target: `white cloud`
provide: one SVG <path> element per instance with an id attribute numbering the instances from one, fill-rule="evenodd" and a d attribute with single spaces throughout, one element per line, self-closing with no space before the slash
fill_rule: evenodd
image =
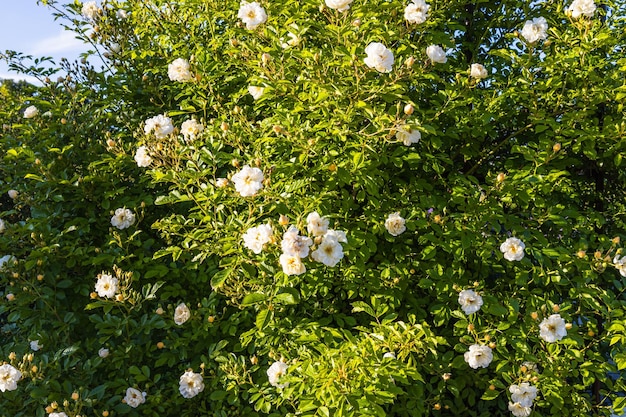
<path id="1" fill-rule="evenodd" d="M 37 56 L 47 56 L 67 54 L 77 55 L 81 52 L 87 51 L 88 47 L 83 41 L 75 38 L 75 33 L 63 29 L 62 28 L 58 34 L 38 41 L 31 47 L 28 53 Z"/>

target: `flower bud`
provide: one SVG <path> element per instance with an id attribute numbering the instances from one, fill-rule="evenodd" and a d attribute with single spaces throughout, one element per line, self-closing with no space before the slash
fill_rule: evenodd
<path id="1" fill-rule="evenodd" d="M 405 65 L 408 69 L 409 68 L 413 66 L 415 62 L 415 58 L 411 56 L 405 60 Z"/>
<path id="2" fill-rule="evenodd" d="M 263 65 L 267 65 L 272 59 L 271 55 L 268 53 L 263 53 L 261 57 L 261 58 Z"/>
<path id="3" fill-rule="evenodd" d="M 233 47 L 238 47 L 239 45 L 239 41 L 237 39 L 233 38 L 232 37 L 229 41 L 230 45 Z"/>
<path id="4" fill-rule="evenodd" d="M 106 143 L 108 147 L 112 147 L 111 148 L 115 146 L 116 144 L 116 142 L 112 139 L 107 139 Z"/>
<path id="5" fill-rule="evenodd" d="M 31 368 L 31 373 L 36 374 L 38 371 L 38 367 L 36 365 L 32 365 Z"/>
<path id="6" fill-rule="evenodd" d="M 450 379 L 452 375 L 451 373 L 444 373 L 442 376 L 443 380 L 446 381 Z"/>
<path id="7" fill-rule="evenodd" d="M 412 115 L 414 111 L 414 106 L 411 104 L 409 103 L 405 105 L 403 110 L 406 115 Z"/>
<path id="8" fill-rule="evenodd" d="M 211 315 L 209 316 L 208 316 L 207 320 L 209 323 L 213 323 L 215 320 L 215 316 Z"/>
<path id="9" fill-rule="evenodd" d="M 361 24 L 361 19 L 360 19 L 356 18 L 358 19 L 353 20 L 352 25 L 356 27 L 359 27 Z"/>
<path id="10" fill-rule="evenodd" d="M 289 224 L 289 220 L 287 216 L 283 214 L 280 214 L 279 219 L 279 224 L 283 226 L 285 226 Z"/>
<path id="11" fill-rule="evenodd" d="M 158 349 L 162 349 L 166 346 L 165 345 L 162 341 L 159 341 L 156 346 L 157 346 Z"/>
<path id="12" fill-rule="evenodd" d="M 565 325 L 565 329 L 568 330 L 572 329 L 572 324 L 570 323 L 566 323 Z"/>
<path id="13" fill-rule="evenodd" d="M 65 125 L 66 123 L 67 125 L 67 119 L 63 118 L 60 120 L 61 124 Z"/>
<path id="14" fill-rule="evenodd" d="M 491 384 L 489 387 L 490 392 L 491 391 L 495 391 L 496 388 L 495 385 Z"/>
<path id="15" fill-rule="evenodd" d="M 531 317 L 533 320 L 537 320 L 538 318 L 538 314 L 537 312 L 533 312 L 531 313 Z"/>
<path id="16" fill-rule="evenodd" d="M 71 399 L 75 401 L 77 401 L 79 398 L 79 394 L 77 392 L 73 392 L 71 395 Z"/>
<path id="17" fill-rule="evenodd" d="M 6 295 L 6 299 L 10 302 L 14 300 L 15 298 L 14 294 L 10 293 Z"/>
<path id="18" fill-rule="evenodd" d="M 600 251 L 596 251 L 594 254 L 594 258 L 597 259 L 601 259 L 602 257 L 602 253 Z"/>
<path id="19" fill-rule="evenodd" d="M 618 244 L 620 243 L 620 238 L 621 237 L 617 236 L 612 239 L 612 243 L 617 245 Z"/>
<path id="20" fill-rule="evenodd" d="M 471 323 L 469 325 L 468 323 L 467 330 L 469 332 L 473 332 L 475 330 L 475 326 Z"/>
<path id="21" fill-rule="evenodd" d="M 559 152 L 561 149 L 561 144 L 559 143 L 555 143 L 552 148 L 554 153 Z"/>
<path id="22" fill-rule="evenodd" d="M 593 330 L 589 330 L 587 334 L 589 337 L 593 337 L 595 336 L 595 332 Z"/>
<path id="23" fill-rule="evenodd" d="M 258 357 L 257 359 L 256 355 L 253 355 L 250 359 L 251 364 L 254 365 L 258 364 Z"/>
<path id="24" fill-rule="evenodd" d="M 527 366 L 523 365 L 520 367 L 520 371 L 523 373 L 526 373 L 528 370 Z"/>
<path id="25" fill-rule="evenodd" d="M 235 159 L 232 159 L 231 161 L 231 165 L 236 168 L 239 168 L 240 167 L 240 163 L 239 160 Z"/>
<path id="26" fill-rule="evenodd" d="M 64 400 L 63 402 L 63 406 L 66 407 L 70 406 L 69 405 L 69 401 L 68 400 Z"/>
<path id="27" fill-rule="evenodd" d="M 281 126 L 275 125 L 274 125 L 272 129 L 273 129 L 274 133 L 279 134 L 284 132 L 283 128 Z"/>
<path id="28" fill-rule="evenodd" d="M 331 163 L 329 166 L 329 171 L 334 172 L 338 171 L 337 170 L 337 165 L 335 163 Z"/>
<path id="29" fill-rule="evenodd" d="M 488 344 L 489 348 L 494 349 L 496 348 L 496 344 L 495 342 L 491 342 Z"/>
<path id="30" fill-rule="evenodd" d="M 16 359 L 16 355 L 15 352 L 10 352 L 9 356 L 8 356 L 10 360 L 14 360 Z"/>
<path id="31" fill-rule="evenodd" d="M 441 405 L 438 403 L 437 403 L 433 405 L 433 409 L 435 410 L 439 410 L 441 409 Z"/>
<path id="32" fill-rule="evenodd" d="M 433 221 L 437 224 L 441 223 L 442 219 L 440 215 L 436 215 L 433 217 Z"/>
<path id="33" fill-rule="evenodd" d="M 109 415 L 109 414 L 108 410 L 104 410 L 103 412 L 102 410 L 102 416 L 104 417 L 108 417 Z"/>
<path id="34" fill-rule="evenodd" d="M 120 302 L 124 300 L 124 296 L 121 294 L 117 294 L 115 298 L 116 298 L 116 301 Z"/>
<path id="35" fill-rule="evenodd" d="M 586 254 L 584 250 L 579 250 L 576 254 L 580 259 L 581 257 L 581 259 L 586 257 Z"/>
<path id="36" fill-rule="evenodd" d="M 498 174 L 496 179 L 498 183 L 500 183 L 504 181 L 506 177 L 506 175 L 502 172 Z"/>
<path id="37" fill-rule="evenodd" d="M 222 122 L 220 126 L 221 130 L 225 132 L 227 132 L 229 129 L 229 124 L 226 122 Z"/>
<path id="38" fill-rule="evenodd" d="M 17 198 L 19 193 L 18 192 L 17 190 L 12 189 L 8 191 L 8 195 L 11 199 L 15 199 Z"/>
<path id="39" fill-rule="evenodd" d="M 98 294 L 95 292 L 91 292 L 90 294 L 90 298 L 93 299 L 94 299 L 98 298 Z"/>
<path id="40" fill-rule="evenodd" d="M 560 311 L 560 306 L 558 304 L 554 304 L 552 307 L 552 310 L 556 313 Z"/>

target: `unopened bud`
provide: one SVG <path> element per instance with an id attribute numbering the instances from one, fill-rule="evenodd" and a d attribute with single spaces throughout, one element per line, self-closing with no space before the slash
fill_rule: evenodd
<path id="1" fill-rule="evenodd" d="M 337 170 L 337 165 L 335 163 L 331 163 L 328 168 L 331 172 L 336 172 Z"/>
<path id="2" fill-rule="evenodd" d="M 488 345 L 489 348 L 494 349 L 496 348 L 496 343 L 494 342 L 490 342 Z"/>
<path id="3" fill-rule="evenodd" d="M 284 132 L 282 131 L 284 131 L 282 127 L 277 125 L 274 125 L 273 128 L 274 133 L 279 134 Z"/>
<path id="4" fill-rule="evenodd" d="M 235 159 L 232 159 L 231 161 L 231 165 L 236 168 L 239 168 L 240 167 L 240 163 L 239 160 Z"/>
<path id="5" fill-rule="evenodd" d="M 32 365 L 31 368 L 31 373 L 36 374 L 38 371 L 38 367 L 36 365 Z"/>
<path id="6" fill-rule="evenodd" d="M 496 179 L 498 183 L 500 183 L 504 181 L 506 177 L 506 175 L 502 172 L 498 174 Z"/>
<path id="7" fill-rule="evenodd" d="M 495 391 L 496 388 L 495 385 L 492 384 L 489 386 L 489 390 L 494 391 Z"/>
<path id="8" fill-rule="evenodd" d="M 107 410 L 103 410 L 105 411 L 102 411 L 102 415 L 103 417 L 107 417 L 109 416 L 109 412 Z"/>
<path id="9" fill-rule="evenodd" d="M 593 330 L 589 330 L 587 334 L 589 337 L 593 337 L 595 336 L 595 332 Z"/>
<path id="10" fill-rule="evenodd" d="M 442 219 L 440 215 L 436 215 L 433 217 L 433 221 L 438 224 L 441 223 Z"/>
<path id="11" fill-rule="evenodd" d="M 239 41 L 237 39 L 233 38 L 231 38 L 229 42 L 232 47 L 235 47 L 239 46 Z"/>
<path id="12" fill-rule="evenodd" d="M 11 199 L 15 199 L 17 198 L 19 194 L 17 190 L 12 189 L 8 191 L 8 195 Z"/>
<path id="13" fill-rule="evenodd" d="M 618 244 L 620 243 L 620 238 L 621 237 L 617 236 L 612 239 L 612 243 L 617 245 Z"/>
<path id="14" fill-rule="evenodd" d="M 556 313 L 560 311 L 560 306 L 558 304 L 554 304 L 552 307 L 552 310 Z"/>
<path id="15" fill-rule="evenodd" d="M 561 149 L 561 144 L 559 143 L 555 143 L 552 148 L 555 153 L 560 151 Z"/>
<path id="16" fill-rule="evenodd" d="M 209 323 L 213 323 L 215 320 L 215 316 L 211 315 L 209 316 L 208 316 L 207 320 Z"/>
<path id="17" fill-rule="evenodd" d="M 413 66 L 415 62 L 415 58 L 411 56 L 405 60 L 405 65 L 408 69 L 409 68 Z"/>
<path id="18" fill-rule="evenodd" d="M 352 25 L 356 27 L 359 27 L 361 24 L 361 19 L 355 19 L 354 21 L 353 19 Z"/>
<path id="19" fill-rule="evenodd" d="M 566 323 L 565 325 L 565 329 L 568 330 L 572 329 L 572 324 L 570 323 Z"/>
<path id="20" fill-rule="evenodd" d="M 405 105 L 403 110 L 406 115 L 412 115 L 414 111 L 414 107 L 411 103 Z"/>
<path id="21" fill-rule="evenodd" d="M 120 302 L 124 300 L 124 296 L 121 294 L 117 294 L 115 298 L 116 298 L 116 301 Z"/>
<path id="22" fill-rule="evenodd" d="M 600 251 L 596 251 L 594 254 L 594 258 L 597 259 L 601 259 L 602 257 L 602 253 Z"/>
<path id="23" fill-rule="evenodd" d="M 235 114 L 240 114 L 242 111 L 241 107 L 237 105 L 235 107 L 234 105 L 233 112 Z"/>
<path id="24" fill-rule="evenodd" d="M 106 143 L 108 147 L 114 147 L 116 144 L 116 142 L 112 139 L 107 139 Z"/>
<path id="25" fill-rule="evenodd" d="M 452 375 L 451 373 L 444 373 L 442 376 L 443 380 L 446 381 L 450 379 Z"/>
<path id="26" fill-rule="evenodd" d="M 159 341 L 156 346 L 157 346 L 158 349 L 162 349 L 166 346 L 165 345 L 162 341 Z"/>
<path id="27" fill-rule="evenodd" d="M 576 254 L 580 259 L 581 257 L 581 259 L 586 257 L 586 252 L 583 250 L 579 250 Z"/>
<path id="28" fill-rule="evenodd" d="M 77 401 L 79 398 L 79 394 L 77 392 L 73 392 L 71 395 L 71 399 L 75 401 Z"/>
<path id="29" fill-rule="evenodd" d="M 14 352 L 10 352 L 9 356 L 7 357 L 11 360 L 15 360 L 16 358 L 16 353 Z"/>
<path id="30" fill-rule="evenodd" d="M 533 312 L 531 313 L 531 317 L 533 320 L 537 320 L 538 318 L 538 314 L 537 312 Z"/>
<path id="31" fill-rule="evenodd" d="M 229 129 L 229 124 L 226 122 L 222 122 L 220 126 L 221 130 L 225 132 L 227 132 Z"/>
<path id="32" fill-rule="evenodd" d="M 98 296 L 99 295 L 95 292 L 91 292 L 90 294 L 90 298 L 92 299 L 96 299 Z"/>
<path id="33" fill-rule="evenodd" d="M 473 332 L 475 330 L 475 326 L 471 323 L 469 325 L 468 323 L 467 330 L 469 332 Z"/>
<path id="34" fill-rule="evenodd" d="M 258 357 L 257 359 L 256 355 L 254 355 L 250 358 L 250 362 L 254 365 L 258 364 Z"/>
<path id="35" fill-rule="evenodd" d="M 67 125 L 67 119 L 63 118 L 60 120 L 61 124 L 65 125 L 66 123 Z"/>
<path id="36" fill-rule="evenodd" d="M 433 405 L 433 409 L 435 410 L 439 410 L 441 409 L 441 405 L 438 403 L 437 403 Z"/>
<path id="37" fill-rule="evenodd" d="M 522 373 L 526 373 L 528 370 L 528 368 L 524 365 L 523 364 L 520 368 L 520 370 Z"/>
<path id="38" fill-rule="evenodd" d="M 272 59 L 271 55 L 268 53 L 263 53 L 261 57 L 261 58 L 263 65 L 267 65 Z"/>
<path id="39" fill-rule="evenodd" d="M 287 216 L 283 214 L 280 214 L 279 219 L 279 224 L 283 226 L 285 226 L 289 224 L 289 220 Z"/>

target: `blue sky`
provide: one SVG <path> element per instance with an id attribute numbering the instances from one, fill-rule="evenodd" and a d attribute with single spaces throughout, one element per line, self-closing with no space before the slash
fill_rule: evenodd
<path id="1" fill-rule="evenodd" d="M 85 51 L 89 48 L 74 37 L 72 32 L 64 30 L 60 23 L 54 20 L 51 9 L 41 5 L 37 5 L 37 0 L 0 0 L 0 45 L 0 53 L 8 49 L 36 56 L 52 56 L 57 62 L 63 57 L 73 60 L 79 57 L 80 53 Z M 7 66 L 4 62 L 0 62 L 0 78 L 26 79 L 26 77 L 9 71 Z"/>

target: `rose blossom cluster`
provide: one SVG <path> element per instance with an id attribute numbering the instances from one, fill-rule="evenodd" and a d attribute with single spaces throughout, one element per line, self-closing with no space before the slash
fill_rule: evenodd
<path id="1" fill-rule="evenodd" d="M 312 211 L 307 217 L 307 231 L 311 237 L 300 235 L 300 232 L 296 226 L 291 225 L 284 234 L 280 244 L 282 251 L 279 261 L 285 274 L 290 275 L 300 275 L 307 271 L 302 260 L 309 256 L 315 261 L 331 267 L 335 266 L 344 256 L 342 243 L 347 243 L 346 232 L 329 229 L 329 220 Z M 274 243 L 274 232 L 270 223 L 249 228 L 242 236 L 244 246 L 259 255 L 267 244 Z M 286 217 L 281 216 L 281 224 L 287 225 Z M 314 250 L 310 251 L 313 246 Z"/>
<path id="2" fill-rule="evenodd" d="M 509 391 L 511 394 L 511 400 L 509 403 L 508 408 L 515 417 L 528 417 L 532 410 L 533 401 L 534 401 L 537 395 L 537 388 L 531 385 L 527 382 L 523 382 L 518 385 L 514 384 L 509 387 Z"/>

